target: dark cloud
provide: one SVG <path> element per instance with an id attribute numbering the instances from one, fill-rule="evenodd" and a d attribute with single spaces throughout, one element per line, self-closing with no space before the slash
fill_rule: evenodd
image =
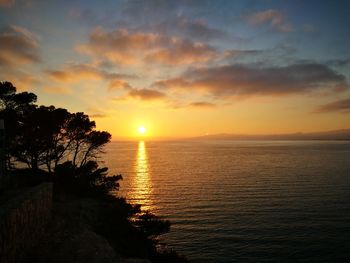
<path id="1" fill-rule="evenodd" d="M 297 49 L 293 45 L 287 44 L 279 44 L 273 47 L 265 49 L 250 49 L 245 50 L 233 49 L 224 51 L 223 59 L 227 60 L 231 64 L 235 64 L 242 63 L 240 64 L 248 63 L 252 63 L 253 60 L 256 65 L 266 66 L 264 65 L 277 66 L 292 64 L 296 64 L 295 59 L 295 54 L 297 53 Z M 307 63 L 313 63 L 313 61 L 306 61 L 297 63 L 302 63 L 306 64 Z"/>
<path id="2" fill-rule="evenodd" d="M 158 81 L 152 85 L 155 87 L 162 88 L 187 90 L 192 93 L 195 90 L 206 92 L 214 96 L 228 97 L 237 96 L 270 95 L 283 95 L 309 92 L 322 89 L 343 90 L 349 87 L 347 82 L 345 76 L 334 71 L 327 66 L 322 64 L 294 64 L 289 66 L 279 67 L 255 67 L 244 65 L 238 65 L 222 66 L 210 68 L 197 69 L 186 72 L 182 77 Z"/>
<path id="3" fill-rule="evenodd" d="M 342 67 L 349 66 L 350 64 L 350 59 L 348 58 L 346 59 L 334 59 L 326 61 L 326 64 L 332 66 L 338 67 Z"/>
<path id="4" fill-rule="evenodd" d="M 184 32 L 184 35 L 193 37 L 197 39 L 205 40 L 214 39 L 218 39 L 227 37 L 227 34 L 221 30 L 211 27 L 208 24 L 205 20 L 196 20 L 192 21 L 187 19 L 183 17 L 180 17 L 176 22 L 175 24 L 172 24 L 172 26 L 176 25 L 177 29 L 182 32 Z"/>
<path id="5" fill-rule="evenodd" d="M 36 63 L 40 62 L 39 47 L 37 37 L 26 29 L 18 26 L 11 25 L 7 27 L 0 32 L 0 66 L 7 67 L 11 67 L 19 65 L 32 63 Z"/>
<path id="6" fill-rule="evenodd" d="M 318 63 L 324 64 L 331 67 L 335 67 L 340 68 L 350 66 L 350 58 L 343 58 L 341 59 L 334 59 L 322 60 L 318 60 Z M 300 60 L 295 60 L 299 63 L 305 63 L 303 64 L 310 63 L 315 63 L 315 60 L 305 59 L 298 59 Z"/>
<path id="7" fill-rule="evenodd" d="M 284 32 L 289 32 L 294 31 L 292 27 L 288 22 L 286 17 L 283 13 L 278 10 L 273 9 L 269 9 L 269 10 L 262 11 L 254 13 L 248 16 L 248 21 L 253 24 L 255 25 L 266 24 L 270 24 L 271 27 L 279 31 Z"/>
<path id="8" fill-rule="evenodd" d="M 315 112 L 321 113 L 328 112 L 337 112 L 350 113 L 350 99 L 345 99 L 341 100 L 338 100 L 321 106 L 316 109 Z"/>
<path id="9" fill-rule="evenodd" d="M 146 20 L 150 18 L 154 18 L 158 19 L 160 18 L 169 17 L 169 15 L 174 14 L 182 13 L 185 8 L 188 9 L 204 6 L 203 5 L 205 1 L 196 0 L 180 0 L 174 1 L 152 0 L 137 0 L 133 1 L 123 1 L 121 7 L 121 13 L 129 19 L 133 20 L 137 19 L 139 21 Z"/>
<path id="10" fill-rule="evenodd" d="M 119 28 L 125 28 L 131 31 L 138 32 L 150 32 L 193 39 L 202 41 L 224 39 L 229 37 L 228 33 L 222 30 L 222 28 L 216 28 L 209 24 L 207 20 L 202 18 L 194 17 L 189 10 L 203 9 L 203 1 L 170 1 L 124 1 L 106 10 L 99 12 L 90 8 L 83 9 L 76 7 L 70 10 L 70 16 L 85 24 L 93 26 L 100 25 L 106 28 L 114 28 L 117 24 Z M 242 42 L 242 38 L 232 37 L 231 40 L 236 39 Z M 117 17 L 116 13 L 121 13 Z M 190 7 L 196 7 L 195 9 Z"/>
<path id="11" fill-rule="evenodd" d="M 243 50 L 235 49 L 231 49 L 229 50 L 224 51 L 224 59 L 228 59 L 232 58 L 236 59 L 237 57 L 248 56 L 255 56 L 260 54 L 264 52 L 261 50 L 253 50 L 255 49 L 249 50 Z"/>
<path id="12" fill-rule="evenodd" d="M 175 35 L 198 40 L 203 41 L 213 40 L 224 39 L 228 38 L 228 34 L 222 30 L 212 27 L 208 24 L 206 20 L 202 19 L 198 19 L 194 20 L 187 18 L 182 15 L 178 15 L 173 17 L 168 18 L 163 21 L 159 23 L 151 23 L 141 26 L 141 29 L 153 32 L 161 32 L 162 34 Z"/>

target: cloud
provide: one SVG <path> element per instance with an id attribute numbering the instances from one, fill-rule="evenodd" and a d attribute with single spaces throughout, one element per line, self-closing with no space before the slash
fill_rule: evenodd
<path id="1" fill-rule="evenodd" d="M 337 112 L 350 113 L 350 99 L 345 99 L 341 100 L 338 100 L 321 106 L 316 109 L 315 112 L 321 113 L 328 112 Z"/>
<path id="2" fill-rule="evenodd" d="M 190 107 L 199 108 L 212 108 L 216 107 L 216 104 L 208 102 L 194 102 L 189 104 Z"/>
<path id="3" fill-rule="evenodd" d="M 0 67 L 13 67 L 18 65 L 36 63 L 40 62 L 38 39 L 35 35 L 26 29 L 22 27 L 12 25 L 7 27 L 0 32 Z"/>
<path id="4" fill-rule="evenodd" d="M 224 39 L 228 38 L 228 34 L 220 29 L 214 28 L 209 25 L 206 20 L 200 19 L 192 20 L 182 15 L 177 15 L 174 17 L 169 17 L 165 18 L 162 22 L 158 23 L 152 23 L 141 26 L 140 29 L 163 34 L 167 34 L 179 36 L 186 37 L 203 41 L 213 40 Z"/>
<path id="5" fill-rule="evenodd" d="M 69 88 L 60 86 L 50 87 L 52 86 L 48 87 L 47 86 L 43 88 L 44 92 L 48 93 L 49 94 L 70 94 L 71 92 L 71 90 Z"/>
<path id="6" fill-rule="evenodd" d="M 94 118 L 105 118 L 110 116 L 105 112 L 98 108 L 94 107 L 88 107 L 87 110 L 89 117 Z"/>
<path id="7" fill-rule="evenodd" d="M 66 83 L 77 82 L 87 80 L 107 81 L 107 85 L 108 91 L 111 91 L 125 89 L 133 89 L 126 80 L 132 79 L 136 79 L 139 77 L 135 75 L 110 72 L 88 64 L 70 64 L 59 70 L 47 70 L 46 73 L 51 79 L 60 82 Z M 47 92 L 51 92 L 48 89 Z"/>
<path id="8" fill-rule="evenodd" d="M 214 28 L 210 27 L 206 21 L 204 20 L 190 20 L 182 16 L 183 17 L 178 17 L 178 19 L 171 24 L 173 25 L 168 25 L 177 28 L 179 31 L 184 33 L 184 35 L 194 37 L 194 38 L 203 40 L 216 39 L 226 38 L 227 34 L 221 30 Z"/>
<path id="9" fill-rule="evenodd" d="M 170 65 L 176 65 L 197 63 L 202 62 L 206 62 L 215 57 L 216 53 L 213 48 L 207 46 L 201 43 L 194 43 L 190 41 L 186 40 L 178 39 L 173 39 L 173 43 L 172 43 L 171 47 L 167 47 L 161 48 L 147 55 L 145 59 L 146 61 L 153 62 Z"/>
<path id="10" fill-rule="evenodd" d="M 107 60 L 119 64 L 159 63 L 169 65 L 190 64 L 208 61 L 216 56 L 216 50 L 211 46 L 198 42 L 193 42 L 189 40 L 160 34 L 139 32 L 131 32 L 125 29 L 118 29 L 108 32 L 100 28 L 96 28 L 91 32 L 88 44 L 78 46 L 77 51 L 90 55 L 96 59 L 101 60 Z"/>
<path id="11" fill-rule="evenodd" d="M 248 20 L 251 24 L 256 25 L 266 24 L 270 24 L 271 27 L 281 32 L 289 32 L 293 31 L 293 27 L 288 23 L 286 18 L 284 14 L 283 14 L 279 11 L 274 9 L 271 9 L 267 10 L 254 13 L 248 16 Z"/>
<path id="12" fill-rule="evenodd" d="M 125 89 L 132 89 L 131 85 L 129 84 L 125 81 L 118 79 L 114 79 L 116 80 L 113 80 L 109 83 L 108 90 L 111 91 Z"/>
<path id="13" fill-rule="evenodd" d="M 122 2 L 121 13 L 129 18 L 129 20 L 141 19 L 145 17 L 155 18 L 158 19 L 164 17 L 168 17 L 172 14 L 182 12 L 184 8 L 192 8 L 203 7 L 203 5 L 206 2 L 202 0 L 199 1 L 195 0 L 180 0 L 174 1 L 152 0 L 143 0 L 141 1 L 126 1 Z"/>
<path id="14" fill-rule="evenodd" d="M 36 89 L 37 87 L 42 85 L 42 80 L 41 76 L 37 74 L 33 74 L 29 72 L 21 70 L 22 69 L 18 69 L 14 70 L 1 70 L 1 78 L 3 78 L 3 80 L 9 81 L 11 82 L 17 87 L 18 91 L 28 91 L 28 90 L 32 91 Z"/>
<path id="15" fill-rule="evenodd" d="M 45 72 L 51 77 L 57 80 L 62 81 L 69 81 L 76 77 L 73 73 L 69 71 L 59 70 L 49 70 Z"/>
<path id="16" fill-rule="evenodd" d="M 156 82 L 151 85 L 155 87 L 168 88 L 186 88 L 191 86 L 192 85 L 189 79 L 188 79 L 184 76 L 185 77 L 180 77 L 167 79 L 163 80 L 156 81 Z"/>
<path id="17" fill-rule="evenodd" d="M 106 80 L 110 80 L 112 84 L 112 82 L 119 79 L 136 79 L 138 76 L 128 74 L 124 74 L 109 72 L 87 64 L 69 64 L 64 68 L 60 70 L 47 70 L 46 73 L 52 78 L 58 81 L 66 82 L 83 80 L 85 79 Z"/>
<path id="18" fill-rule="evenodd" d="M 131 89 L 128 93 L 128 97 L 133 98 L 137 98 L 141 100 L 154 100 L 165 99 L 166 97 L 165 93 L 156 90 L 150 89 L 146 89 Z"/>
<path id="19" fill-rule="evenodd" d="M 155 82 L 152 86 L 159 88 L 185 90 L 189 92 L 198 91 L 208 93 L 215 97 L 231 97 L 254 96 L 262 95 L 267 96 L 284 95 L 310 92 L 322 89 L 343 90 L 349 87 L 347 82 L 345 76 L 334 71 L 325 65 L 321 64 L 293 64 L 288 66 L 278 67 L 257 67 L 245 65 L 233 65 L 191 70 L 177 78 L 168 79 Z"/>
<path id="20" fill-rule="evenodd" d="M 14 5 L 15 4 L 15 0 L 0 0 L 0 8 L 8 8 Z"/>
<path id="21" fill-rule="evenodd" d="M 326 64 L 331 66 L 340 67 L 345 67 L 350 65 L 350 59 L 348 58 L 346 59 L 334 59 L 326 61 Z"/>
<path id="22" fill-rule="evenodd" d="M 89 117 L 94 118 L 103 118 L 108 117 L 108 115 L 101 113 L 94 113 L 96 114 L 92 113 L 94 114 L 89 114 Z"/>

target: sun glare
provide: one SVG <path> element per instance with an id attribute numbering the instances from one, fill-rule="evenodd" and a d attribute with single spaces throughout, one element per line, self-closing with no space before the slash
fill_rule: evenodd
<path id="1" fill-rule="evenodd" d="M 141 134 L 145 134 L 146 132 L 146 128 L 144 126 L 140 126 L 139 128 L 138 126 L 138 133 Z"/>

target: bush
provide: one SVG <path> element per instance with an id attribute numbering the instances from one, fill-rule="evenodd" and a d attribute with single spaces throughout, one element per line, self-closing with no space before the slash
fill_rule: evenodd
<path id="1" fill-rule="evenodd" d="M 61 190 L 68 191 L 76 194 L 89 196 L 94 195 L 101 195 L 99 196 L 107 195 L 110 191 L 119 189 L 119 185 L 118 181 L 122 179 L 122 175 L 107 176 L 108 171 L 108 167 L 99 168 L 97 162 L 93 161 L 88 161 L 85 165 L 78 167 L 74 165 L 70 160 L 64 163 L 57 166 L 54 173 L 54 180 L 56 188 Z"/>
<path id="2" fill-rule="evenodd" d="M 148 211 L 138 216 L 138 218 L 135 222 L 135 225 L 143 232 L 146 237 L 152 239 L 155 243 L 156 241 L 156 237 L 162 234 L 166 233 L 170 231 L 170 221 L 166 220 L 162 220 L 157 217 L 157 216 L 153 214 Z"/>

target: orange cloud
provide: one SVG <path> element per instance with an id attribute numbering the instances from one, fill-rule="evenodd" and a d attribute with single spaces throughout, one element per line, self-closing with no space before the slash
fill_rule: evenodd
<path id="1" fill-rule="evenodd" d="M 132 89 L 132 87 L 125 81 L 117 79 L 113 80 L 109 83 L 108 89 L 109 91 L 125 89 Z"/>
<path id="2" fill-rule="evenodd" d="M 75 75 L 71 73 L 73 72 L 58 70 L 48 70 L 46 73 L 51 77 L 57 80 L 62 81 L 68 81 L 72 80 L 75 76 Z"/>
<path id="3" fill-rule="evenodd" d="M 68 84 L 72 82 L 77 82 L 87 80 L 107 81 L 108 92 L 109 91 L 124 89 L 132 89 L 128 82 L 123 79 L 134 79 L 139 78 L 134 75 L 114 73 L 109 72 L 88 64 L 71 64 L 59 70 L 47 70 L 46 73 L 52 80 L 63 83 Z M 65 90 L 61 90 L 57 88 L 51 90 L 52 88 L 49 91 L 47 88 L 46 92 L 60 92 L 58 91 L 66 92 Z"/>
<path id="4" fill-rule="evenodd" d="M 133 89 L 129 91 L 128 96 L 128 97 L 141 99 L 142 100 L 154 100 L 165 99 L 166 97 L 166 95 L 162 92 L 156 90 L 148 89 Z"/>
<path id="5" fill-rule="evenodd" d="M 201 43 L 195 43 L 188 41 L 180 39 L 173 39 L 174 46 L 170 48 L 172 49 L 167 48 L 163 48 L 151 53 L 146 56 L 146 61 L 153 62 L 170 65 L 177 65 L 197 63 L 202 62 L 206 62 L 212 59 L 218 55 L 216 51 L 212 48 Z"/>
<path id="6" fill-rule="evenodd" d="M 27 72 L 20 70 L 8 70 L 8 72 L 5 68 L 1 73 L 3 80 L 9 81 L 11 82 L 17 87 L 18 91 L 28 91 L 28 90 L 32 91 L 42 84 L 42 78 L 35 74 L 30 74 Z"/>
<path id="7" fill-rule="evenodd" d="M 71 90 L 69 88 L 60 86 L 56 86 L 58 87 L 45 87 L 44 86 L 43 91 L 49 94 L 70 94 L 71 92 Z"/>
<path id="8" fill-rule="evenodd" d="M 22 27 L 11 25 L 6 28 L 0 32 L 0 67 L 12 67 L 24 64 L 36 63 L 40 62 L 39 47 L 38 43 L 37 38 L 34 34 Z"/>
<path id="9" fill-rule="evenodd" d="M 47 70 L 46 72 L 48 76 L 55 80 L 63 82 L 68 82 L 86 80 L 86 79 L 93 80 L 105 80 L 110 81 L 109 89 L 114 89 L 123 82 L 125 87 L 127 87 L 127 83 L 121 79 L 133 79 L 138 78 L 137 76 L 128 74 L 111 73 L 100 69 L 95 67 L 88 64 L 71 64 L 60 70 Z"/>
<path id="10" fill-rule="evenodd" d="M 180 38 L 171 37 L 159 34 L 138 32 L 130 32 L 125 29 L 119 29 L 109 32 L 104 31 L 102 28 L 97 28 L 90 33 L 89 44 L 78 46 L 77 50 L 81 52 L 92 56 L 101 60 L 107 60 L 119 64 L 159 63 L 169 65 L 189 64 L 203 62 L 215 58 L 216 54 L 216 50 L 209 46 L 198 42 L 194 42 Z"/>
<path id="11" fill-rule="evenodd" d="M 81 80 L 82 79 L 98 79 L 96 80 L 102 79 L 102 75 L 100 74 L 96 71 L 88 69 L 74 68 L 74 67 L 69 69 L 63 70 L 48 70 L 47 73 L 48 75 L 56 80 L 65 82 Z"/>

